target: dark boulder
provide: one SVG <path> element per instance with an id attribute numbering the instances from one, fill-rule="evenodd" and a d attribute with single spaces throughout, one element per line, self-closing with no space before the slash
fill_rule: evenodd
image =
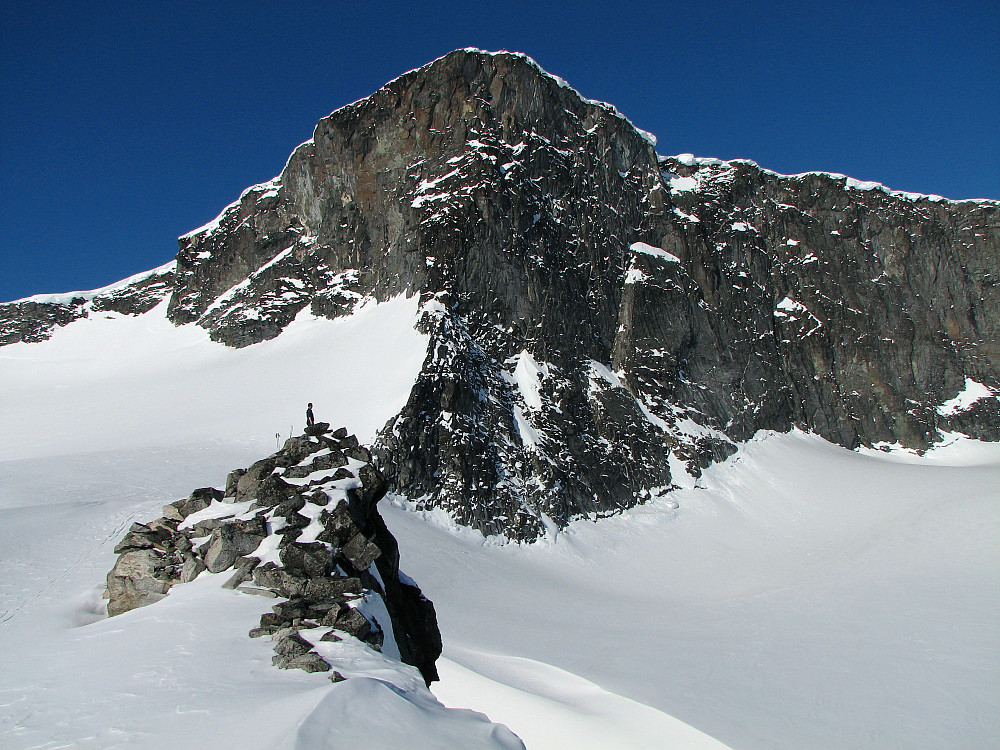
<path id="1" fill-rule="evenodd" d="M 313 425 L 306 427 L 305 434 L 309 436 L 319 436 L 323 435 L 329 431 L 330 427 L 329 423 L 323 422 L 318 422 Z"/>
<path id="2" fill-rule="evenodd" d="M 336 576 L 338 577 L 313 578 L 308 581 L 303 592 L 306 597 L 315 600 L 343 600 L 345 595 L 361 596 L 362 588 L 360 580 L 355 577 Z"/>
<path id="3" fill-rule="evenodd" d="M 345 560 L 356 570 L 360 571 L 367 570 L 370 566 L 381 553 L 378 547 L 367 539 L 363 534 L 357 533 L 341 548 L 340 557 Z"/>
<path id="4" fill-rule="evenodd" d="M 276 475 L 269 475 L 257 484 L 254 494 L 256 499 L 251 508 L 266 508 L 278 506 L 287 500 L 296 490 L 295 486 L 286 482 L 280 477 Z M 252 495 L 248 493 L 244 496 L 248 499 Z"/>
<path id="5" fill-rule="evenodd" d="M 333 571 L 334 563 L 333 555 L 330 550 L 325 544 L 318 542 L 310 543 L 292 543 L 282 549 L 279 555 L 282 564 L 291 574 L 311 578 L 325 577 Z"/>
<path id="6" fill-rule="evenodd" d="M 272 663 L 280 668 L 287 669 L 300 669 L 310 673 L 319 672 L 327 672 L 332 669 L 329 663 L 324 660 L 320 655 L 313 651 L 292 657 L 283 657 L 279 655 L 272 657 Z"/>
<path id="7" fill-rule="evenodd" d="M 224 493 L 214 488 L 208 487 L 194 490 L 188 498 L 163 506 L 163 513 L 165 518 L 178 521 L 182 521 L 190 515 L 207 507 L 213 502 L 222 500 Z"/>
<path id="8" fill-rule="evenodd" d="M 364 615 L 358 610 L 354 608 L 345 608 L 337 618 L 333 626 L 337 630 L 341 631 L 361 640 L 365 640 L 371 636 L 373 632 L 372 625 Z"/>
<path id="9" fill-rule="evenodd" d="M 255 498 L 258 492 L 258 487 L 262 481 L 272 473 L 276 467 L 276 458 L 271 457 L 257 461 L 251 465 L 237 480 L 235 496 L 237 502 Z"/>

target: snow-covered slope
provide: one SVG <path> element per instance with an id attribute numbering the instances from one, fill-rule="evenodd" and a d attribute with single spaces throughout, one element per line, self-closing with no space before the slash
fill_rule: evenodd
<path id="1" fill-rule="evenodd" d="M 457 705 L 471 705 L 465 681 L 487 675 L 505 688 L 490 685 L 476 707 L 515 729 L 530 747 L 559 747 L 558 733 L 549 722 L 524 723 L 524 692 L 551 706 L 557 716 L 585 705 L 612 725 L 579 727 L 593 742 L 573 746 L 658 747 L 651 738 L 671 736 L 667 717 L 674 717 L 735 748 L 990 748 L 1000 734 L 1000 446 L 967 442 L 910 463 L 850 452 L 810 435 L 762 433 L 730 460 L 708 469 L 697 485 L 599 523 L 576 522 L 555 539 L 528 547 L 491 546 L 470 532 L 446 531 L 441 521 L 396 509 L 386 517 L 426 591 L 437 603 L 448 662 L 438 694 Z M 624 698 L 638 702 L 647 713 L 633 719 Z"/>
<path id="2" fill-rule="evenodd" d="M 383 501 L 382 513 L 401 546 L 402 567 L 435 603 L 446 648 L 434 694 L 447 705 L 481 712 L 511 728 L 531 748 L 991 748 L 1000 732 L 1000 447 L 960 440 L 923 458 L 901 453 L 851 453 L 808 434 L 763 434 L 670 496 L 598 522 L 580 521 L 534 545 L 498 545 L 443 518 Z M 357 677 L 333 686 L 323 677 L 271 668 L 271 645 L 245 637 L 268 603 L 220 589 L 216 575 L 174 588 L 162 602 L 107 620 L 100 597 L 116 541 L 131 522 L 159 515 L 159 507 L 274 449 L 275 435 L 298 427 L 305 402 L 314 401 L 318 418 L 349 426 L 366 442 L 398 410 L 419 370 L 426 341 L 414 328 L 416 299 L 397 298 L 333 322 L 304 314 L 279 338 L 237 351 L 212 343 L 194 327 L 172 328 L 158 309 L 137 317 L 91 316 L 58 329 L 49 341 L 0 348 L 0 663 L 0 747 L 190 747 L 219 738 L 245 748 L 402 747 L 517 747 L 517 739 L 477 714 L 445 712 L 421 686 L 418 676 L 369 652 L 341 655 Z"/>
<path id="3" fill-rule="evenodd" d="M 311 398 L 322 415 L 354 425 L 367 441 L 400 405 L 422 360 L 423 337 L 414 330 L 416 301 L 402 298 L 359 310 L 353 317 L 336 322 L 302 317 L 282 340 L 239 356 L 189 329 L 175 329 L 157 309 L 137 317 L 93 316 L 69 324 L 44 343 L 9 345 L 0 359 L 0 389 L 6 397 L 0 412 L 0 544 L 5 562 L 0 578 L 0 743 L 1 747 L 189 748 L 224 738 L 238 748 L 314 750 L 337 747 L 522 748 L 512 732 L 471 711 L 446 709 L 425 687 L 420 673 L 349 638 L 317 646 L 348 680 L 335 686 L 322 674 L 280 671 L 271 665 L 271 643 L 246 637 L 274 601 L 222 589 L 226 574 L 207 574 L 174 589 L 161 602 L 107 619 L 101 583 L 114 559 L 113 547 L 131 523 L 157 517 L 161 506 L 201 485 L 223 486 L 227 470 L 273 451 L 277 433 L 287 432 Z"/>
<path id="4" fill-rule="evenodd" d="M 379 428 L 402 407 L 425 355 L 426 338 L 413 329 L 417 306 L 416 298 L 399 297 L 383 304 L 369 304 L 352 316 L 334 321 L 313 317 L 305 310 L 282 337 L 241 352 L 211 342 L 205 331 L 194 326 L 175 327 L 164 317 L 165 302 L 144 315 L 130 316 L 109 312 L 84 318 L 54 332 L 50 341 L 31 344 L 19 343 L 0 348 L 0 378 L 4 394 L 0 455 L 12 459 L 150 446 L 240 442 L 256 452 L 275 450 L 276 432 L 284 439 L 301 430 L 306 402 L 315 402 L 318 417 L 335 425 L 350 425 L 361 441 L 370 442 Z"/>

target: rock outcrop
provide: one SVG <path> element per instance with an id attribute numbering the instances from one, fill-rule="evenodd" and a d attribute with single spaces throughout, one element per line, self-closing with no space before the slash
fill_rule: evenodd
<path id="1" fill-rule="evenodd" d="M 833 174 L 777 175 L 750 162 L 657 156 L 653 140 L 608 105 L 589 101 L 522 55 L 459 49 L 323 119 L 276 179 L 250 188 L 213 222 L 181 238 L 167 315 L 177 324 L 202 325 L 216 341 L 240 348 L 274 337 L 303 309 L 331 318 L 350 314 L 363 301 L 418 294 L 424 311 L 419 324 L 430 338 L 424 365 L 404 406 L 372 446 L 392 491 L 425 507 L 444 507 L 461 523 L 516 539 L 533 539 L 551 525 L 618 511 L 671 488 L 676 470 L 696 473 L 760 429 L 806 428 L 845 446 L 898 444 L 923 451 L 950 430 L 1000 440 L 1000 203 L 903 194 Z M 971 387 L 979 398 L 954 408 L 942 408 Z M 261 477 L 233 479 L 247 492 Z"/>
<path id="2" fill-rule="evenodd" d="M 47 340 L 55 329 L 94 313 L 118 313 L 124 315 L 137 315 L 150 311 L 170 295 L 173 289 L 173 262 L 165 266 L 133 277 L 99 290 L 61 295 L 42 295 L 7 303 L 0 303 L 0 346 L 21 342 L 32 343 Z"/>
<path id="3" fill-rule="evenodd" d="M 232 572 L 222 587 L 277 600 L 250 633 L 252 637 L 269 636 L 275 641 L 275 666 L 329 672 L 335 681 L 342 678 L 301 633 L 307 630 L 320 640 L 335 641 L 350 635 L 380 651 L 388 637 L 403 662 L 417 667 L 428 683 L 438 678 L 434 664 L 442 649 L 433 606 L 408 577 L 400 577 L 398 547 L 377 510 L 377 502 L 386 494 L 386 480 L 371 462 L 371 454 L 343 429 L 328 435 L 321 429 L 313 434 L 290 438 L 279 452 L 229 475 L 226 492 L 212 488 L 196 489 L 189 497 L 164 506 L 162 517 L 148 524 L 135 523 L 114 550 L 120 555 L 107 580 L 108 613 L 112 616 L 159 600 L 176 584 L 189 582 L 206 570 L 210 573 Z M 388 615 L 381 623 L 373 613 L 382 606 Z"/>

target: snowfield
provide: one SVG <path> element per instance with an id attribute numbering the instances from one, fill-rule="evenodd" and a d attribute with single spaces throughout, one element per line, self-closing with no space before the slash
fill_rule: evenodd
<path id="1" fill-rule="evenodd" d="M 958 438 L 924 458 L 898 452 L 849 452 L 806 433 L 760 434 L 730 459 L 658 500 L 601 522 L 580 521 L 534 545 L 499 545 L 434 513 L 416 513 L 401 498 L 384 500 L 380 509 L 401 546 L 402 567 L 435 603 L 445 644 L 440 681 L 427 693 L 418 674 L 358 645 L 343 644 L 338 669 L 351 679 L 333 686 L 323 675 L 273 669 L 271 642 L 246 637 L 270 601 L 219 588 L 226 574 L 205 574 L 155 604 L 108 620 L 101 595 L 115 545 L 132 522 L 157 517 L 161 506 L 205 485 L 221 486 L 228 471 L 264 456 L 302 424 L 305 402 L 314 401 L 317 418 L 350 428 L 365 443 L 403 405 L 425 355 L 426 338 L 414 330 L 417 300 L 398 298 L 333 322 L 303 314 L 279 338 L 238 351 L 214 344 L 200 328 L 170 326 L 161 307 L 141 316 L 97 315 L 62 328 L 46 343 L 0 347 L 0 748 L 179 748 L 218 742 L 248 750 L 335 748 L 518 748 L 575 748 L 890 749 L 996 748 L 1000 739 L 1000 446 Z"/>

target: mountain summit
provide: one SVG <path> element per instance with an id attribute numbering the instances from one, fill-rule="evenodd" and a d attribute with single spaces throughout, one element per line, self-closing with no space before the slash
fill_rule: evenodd
<path id="1" fill-rule="evenodd" d="M 420 329 L 429 337 L 426 358 L 405 406 L 382 430 L 374 449 L 393 492 L 423 507 L 443 507 L 461 523 L 515 539 L 531 539 L 574 518 L 612 513 L 669 490 L 682 472 L 696 474 L 761 429 L 785 431 L 797 426 L 848 447 L 897 444 L 923 450 L 952 430 L 989 440 L 1000 440 L 1000 203 L 907 194 L 833 174 L 778 175 L 747 161 L 657 156 L 654 141 L 609 105 L 588 100 L 521 54 L 455 50 L 322 119 L 275 179 L 248 189 L 213 222 L 181 238 L 176 267 L 89 298 L 32 299 L 0 306 L 0 343 L 43 339 L 49 329 L 112 303 L 146 310 L 169 293 L 168 317 L 177 325 L 197 324 L 223 344 L 241 348 L 275 337 L 298 315 L 349 316 L 365 301 L 420 295 Z"/>

